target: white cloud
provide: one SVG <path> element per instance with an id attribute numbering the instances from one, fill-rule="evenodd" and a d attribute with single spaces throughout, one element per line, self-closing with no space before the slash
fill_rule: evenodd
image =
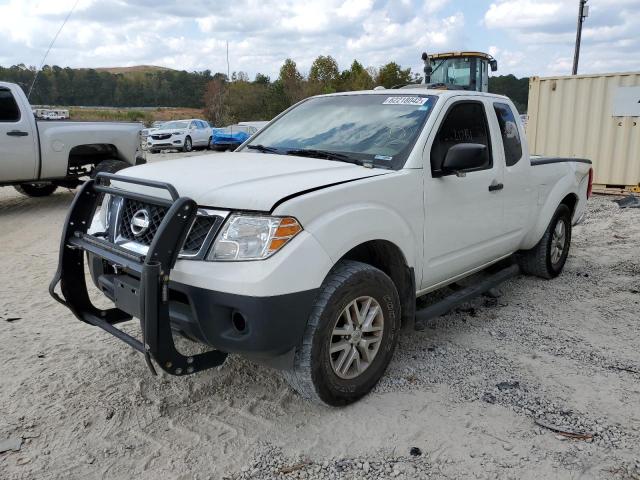
<path id="1" fill-rule="evenodd" d="M 275 77 L 285 57 L 292 57 L 303 71 L 308 71 L 313 59 L 321 54 L 334 56 L 343 69 L 355 58 L 367 66 L 378 66 L 392 60 L 421 73 L 420 53 L 464 49 L 482 50 L 491 48 L 500 64 L 500 73 L 523 75 L 561 72 L 572 58 L 577 4 L 576 0 L 488 0 L 482 5 L 461 0 L 274 0 L 235 0 L 231 2 L 212 2 L 208 0 L 191 0 L 179 3 L 166 0 L 81 0 L 45 63 L 76 67 L 124 66 L 140 64 L 156 64 L 180 69 L 226 71 L 226 42 L 229 42 L 231 70 L 244 70 L 252 76 L 259 71 Z M 585 24 L 581 71 L 640 70 L 640 0 L 589 0 L 592 13 Z M 0 65 L 25 64 L 38 65 L 51 40 L 75 0 L 0 0 Z"/>
<path id="2" fill-rule="evenodd" d="M 81 0 L 45 63 L 76 67 L 128 66 L 143 63 L 192 70 L 226 71 L 226 42 L 229 42 L 231 70 L 243 70 L 252 75 L 259 71 L 275 76 L 285 58 L 294 58 L 303 70 L 308 69 L 316 56 L 322 54 L 335 56 L 341 67 L 346 68 L 355 57 L 366 65 L 378 66 L 392 60 L 421 70 L 420 53 L 425 49 L 462 48 L 468 39 L 464 32 L 464 15 L 460 12 L 440 13 L 450 4 L 449 0 L 311 0 L 303 2 L 296 0 L 237 0 L 225 3 L 194 0 L 180 3 L 158 0 Z M 21 20 L 0 22 L 0 38 L 9 39 L 0 43 L 0 65 L 18 64 L 38 65 L 49 43 L 75 0 L 9 0 L 4 4 L 0 3 L 0 18 Z"/>
<path id="3" fill-rule="evenodd" d="M 498 0 L 490 5 L 484 15 L 484 24 L 489 31 L 506 34 L 510 40 L 508 48 L 503 47 L 501 52 L 496 52 L 499 62 L 517 74 L 524 75 L 570 74 L 573 60 L 573 50 L 575 41 L 578 6 L 576 0 Z M 640 35 L 640 0 L 590 0 L 588 4 L 590 8 L 589 16 L 583 25 L 579 72 L 590 73 L 640 70 Z"/>

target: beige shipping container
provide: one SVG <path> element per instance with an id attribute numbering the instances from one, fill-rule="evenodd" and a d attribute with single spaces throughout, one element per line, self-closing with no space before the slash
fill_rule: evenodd
<path id="1" fill-rule="evenodd" d="M 623 186 L 640 192 L 640 72 L 558 77 L 531 77 L 529 85 L 527 135 L 530 152 L 540 155 L 585 158 L 592 160 L 594 171 L 594 183 L 600 185 Z"/>

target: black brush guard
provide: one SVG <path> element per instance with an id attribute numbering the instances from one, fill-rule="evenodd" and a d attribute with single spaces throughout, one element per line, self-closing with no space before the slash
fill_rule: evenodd
<path id="1" fill-rule="evenodd" d="M 180 197 L 174 187 L 167 183 L 148 181 L 102 173 L 93 180 L 87 181 L 76 195 L 66 218 L 61 241 L 58 268 L 48 290 L 53 298 L 70 309 L 79 320 L 101 328 L 115 336 L 143 354 L 151 371 L 156 374 L 151 358 L 166 372 L 175 375 L 190 374 L 220 365 L 225 361 L 227 354 L 216 350 L 189 356 L 182 355 L 175 347 L 169 316 L 169 276 L 197 212 L 197 205 L 192 199 Z M 109 194 L 157 205 L 166 206 L 168 210 L 161 223 L 146 255 L 141 255 L 104 240 L 100 235 L 91 235 L 87 233 L 102 194 Z M 85 252 L 89 252 L 115 266 L 114 285 L 115 308 L 103 310 L 93 306 L 88 293 L 84 265 Z M 131 192 L 111 186 L 111 181 L 129 183 L 168 191 L 172 200 Z M 113 325 L 131 320 L 135 316 L 139 316 L 142 334 L 142 342 Z M 59 282 L 62 298 L 54 291 Z M 139 283 L 131 284 L 131 278 L 139 278 Z"/>

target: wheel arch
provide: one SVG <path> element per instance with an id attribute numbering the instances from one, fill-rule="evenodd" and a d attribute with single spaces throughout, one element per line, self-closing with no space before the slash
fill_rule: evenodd
<path id="1" fill-rule="evenodd" d="M 368 264 L 379 269 L 389 276 L 396 287 L 400 298 L 401 308 L 401 319 L 404 326 L 413 323 L 415 316 L 415 296 L 416 290 L 414 269 L 410 267 L 401 249 L 396 244 L 387 240 L 377 239 L 364 242 L 352 248 L 343 255 L 339 261 L 352 260 Z"/>
<path id="2" fill-rule="evenodd" d="M 69 151 L 67 173 L 70 177 L 78 174 L 78 170 L 89 165 L 95 165 L 105 160 L 116 159 L 126 161 L 118 150 L 115 144 L 108 143 L 92 143 L 88 144 L 82 144 L 73 146 Z"/>
<path id="3" fill-rule="evenodd" d="M 573 220 L 573 218 L 577 204 L 578 204 L 578 198 L 577 194 L 573 193 L 569 193 L 564 197 L 560 203 L 560 204 L 564 204 L 567 205 L 571 212 L 571 216 Z"/>

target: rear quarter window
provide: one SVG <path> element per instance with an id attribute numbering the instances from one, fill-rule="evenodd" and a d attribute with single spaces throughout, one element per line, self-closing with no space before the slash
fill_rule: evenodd
<path id="1" fill-rule="evenodd" d="M 500 128 L 505 157 L 506 166 L 514 166 L 522 157 L 522 147 L 517 124 L 514 113 L 508 104 L 500 103 L 494 103 L 494 109 Z"/>
<path id="2" fill-rule="evenodd" d="M 14 97 L 10 90 L 0 88 L 0 122 L 16 122 L 20 120 L 20 111 Z"/>

